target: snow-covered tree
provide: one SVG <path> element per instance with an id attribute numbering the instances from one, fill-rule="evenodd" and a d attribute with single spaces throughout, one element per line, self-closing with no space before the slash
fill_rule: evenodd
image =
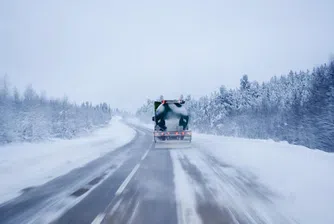
<path id="1" fill-rule="evenodd" d="M 312 72 L 308 70 L 306 71 L 295 72 L 291 71 L 286 75 L 272 77 L 270 81 L 260 84 L 255 81 L 250 81 L 248 75 L 243 75 L 241 79 L 239 88 L 229 90 L 223 86 L 218 91 L 214 91 L 211 95 L 202 97 L 198 99 L 192 99 L 189 95 L 186 99 L 190 114 L 190 122 L 191 128 L 201 132 L 253 138 L 261 138 L 287 141 L 291 143 L 304 145 L 313 148 L 317 148 L 329 151 L 334 151 L 334 60 L 327 64 L 314 68 Z M 142 107 L 139 111 L 153 111 L 153 109 L 148 109 L 149 103 Z"/>
<path id="2" fill-rule="evenodd" d="M 0 80 L 0 144 L 21 141 L 38 141 L 50 138 L 72 138 L 83 132 L 87 132 L 93 128 L 106 124 L 111 118 L 111 109 L 106 103 L 102 103 L 96 106 L 92 106 L 92 104 L 88 103 L 81 107 L 69 102 L 67 98 L 60 100 L 50 100 L 46 98 L 46 93 L 38 94 L 31 85 L 26 88 L 22 97 L 15 87 L 11 93 L 10 87 L 6 78 Z"/>

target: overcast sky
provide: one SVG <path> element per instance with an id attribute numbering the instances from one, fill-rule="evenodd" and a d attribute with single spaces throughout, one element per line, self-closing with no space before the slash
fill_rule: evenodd
<path id="1" fill-rule="evenodd" d="M 334 53 L 334 0 L 246 0 L 242 1 L 206 0 L 170 0 L 166 1 L 148 0 L 119 1 L 102 0 L 0 0 L 0 76 L 7 75 L 11 83 L 21 89 L 31 83 L 36 90 L 45 90 L 48 96 L 60 97 L 66 94 L 72 100 L 80 102 L 87 100 L 95 102 L 106 101 L 112 106 L 133 109 L 139 106 L 148 98 L 155 98 L 162 94 L 167 98 L 176 98 L 182 93 L 190 93 L 197 97 L 211 92 L 219 88 L 222 84 L 233 88 L 239 85 L 239 78 L 246 73 L 251 79 L 260 81 L 269 80 L 271 76 L 285 74 L 290 70 L 302 70 L 327 62 L 330 55 Z"/>

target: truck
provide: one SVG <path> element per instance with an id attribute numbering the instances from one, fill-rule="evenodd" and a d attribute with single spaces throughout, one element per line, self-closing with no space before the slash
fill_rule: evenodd
<path id="1" fill-rule="evenodd" d="M 167 143 L 171 142 L 176 143 L 190 143 L 192 140 L 192 132 L 189 128 L 188 123 L 189 125 L 189 114 L 185 106 L 185 100 L 163 100 L 159 101 L 154 101 L 154 115 L 151 120 L 154 121 L 154 131 L 153 135 L 155 143 Z"/>

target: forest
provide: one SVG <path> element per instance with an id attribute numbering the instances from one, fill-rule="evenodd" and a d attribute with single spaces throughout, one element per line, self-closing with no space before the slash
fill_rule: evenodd
<path id="1" fill-rule="evenodd" d="M 45 93 L 38 94 L 30 84 L 21 95 L 15 87 L 11 88 L 6 77 L 0 80 L 0 144 L 4 144 L 14 142 L 32 142 L 56 138 L 66 139 L 70 139 L 77 136 L 91 131 L 98 127 L 106 125 L 111 120 L 112 111 L 107 103 L 102 103 L 97 105 L 93 105 L 89 102 L 85 102 L 80 105 L 70 102 L 67 97 L 60 99 L 48 99 Z"/>
<path id="2" fill-rule="evenodd" d="M 326 64 L 316 67 L 311 70 L 295 72 L 291 71 L 286 75 L 272 77 L 269 81 L 261 83 L 249 79 L 248 75 L 243 75 L 240 80 L 240 87 L 233 89 L 229 89 L 222 85 L 219 90 L 213 91 L 210 95 L 202 97 L 198 99 L 193 99 L 190 94 L 186 96 L 187 106 L 190 112 L 190 120 L 192 129 L 202 133 L 259 139 L 272 139 L 276 141 L 286 141 L 292 144 L 303 145 L 310 148 L 319 149 L 329 152 L 334 152 L 334 60 Z M 153 115 L 152 100 L 148 100 L 137 112 L 138 117 L 147 121 Z"/>

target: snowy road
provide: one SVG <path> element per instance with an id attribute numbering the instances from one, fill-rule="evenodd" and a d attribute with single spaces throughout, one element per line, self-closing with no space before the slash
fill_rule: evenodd
<path id="1" fill-rule="evenodd" d="M 83 167 L 76 169 L 41 186 L 29 189 L 21 196 L 0 206 L 0 223 L 8 224 L 21 223 L 160 223 L 290 223 L 287 219 L 280 213 L 271 200 L 276 195 L 259 183 L 253 178 L 230 165 L 219 161 L 204 148 L 194 143 L 191 148 L 176 149 L 154 148 L 150 132 L 143 128 L 135 127 L 138 136 L 130 143 L 95 160 Z"/>
<path id="2" fill-rule="evenodd" d="M 171 149 L 151 147 L 146 157 L 139 162 L 139 168 L 135 167 L 135 172 L 130 181 L 121 193 L 116 195 L 103 214 L 103 223 L 210 223 L 293 223 L 280 213 L 270 199 L 276 196 L 265 187 L 258 183 L 250 176 L 246 175 L 230 166 L 219 161 L 204 149 L 197 147 L 196 143 L 190 148 L 175 148 Z"/>

